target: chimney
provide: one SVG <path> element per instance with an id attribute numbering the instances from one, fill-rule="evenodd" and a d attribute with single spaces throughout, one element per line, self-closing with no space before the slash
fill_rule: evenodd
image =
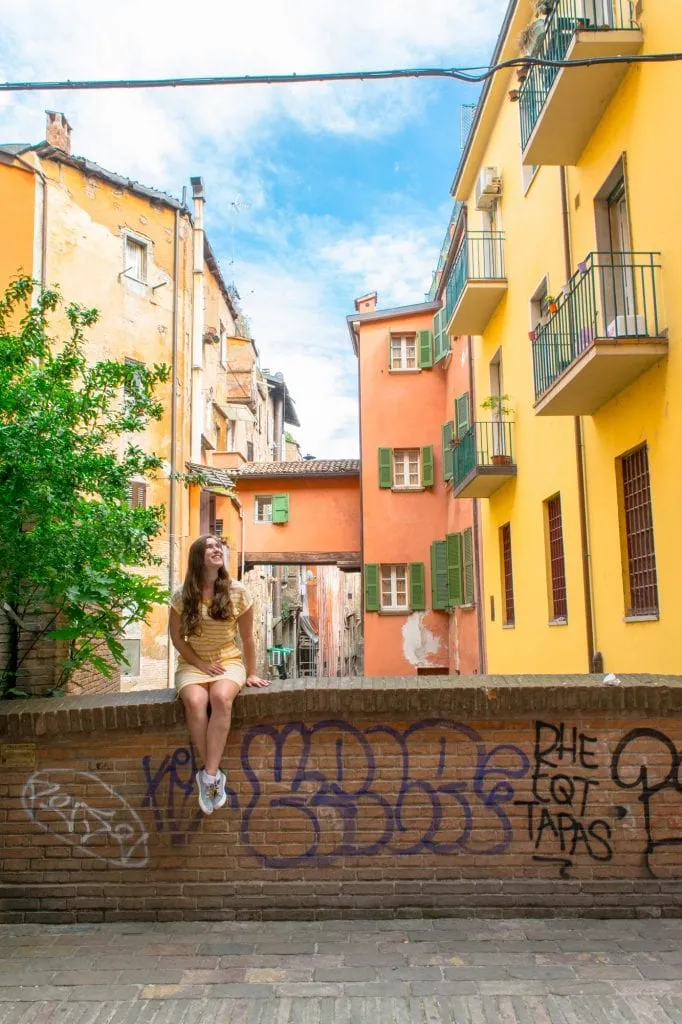
<path id="1" fill-rule="evenodd" d="M 51 146 L 62 151 L 68 155 L 71 155 L 71 126 L 63 113 L 47 110 L 46 142 Z"/>
<path id="2" fill-rule="evenodd" d="M 354 302 L 356 312 L 363 313 L 375 311 L 377 304 L 377 292 L 373 292 L 357 298 Z"/>

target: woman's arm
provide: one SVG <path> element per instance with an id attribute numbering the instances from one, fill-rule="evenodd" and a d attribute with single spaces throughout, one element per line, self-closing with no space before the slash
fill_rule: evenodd
<path id="1" fill-rule="evenodd" d="M 206 674 L 217 676 L 222 674 L 224 667 L 219 663 L 209 663 L 200 658 L 191 646 L 182 635 L 182 626 L 181 617 L 175 609 L 171 607 L 170 616 L 170 635 L 172 643 L 183 659 Z"/>
<path id="2" fill-rule="evenodd" d="M 255 642 L 253 634 L 253 606 L 251 606 L 238 618 L 238 627 L 241 639 L 247 678 L 247 686 L 268 687 L 270 682 L 255 675 L 256 663 L 256 657 Z"/>

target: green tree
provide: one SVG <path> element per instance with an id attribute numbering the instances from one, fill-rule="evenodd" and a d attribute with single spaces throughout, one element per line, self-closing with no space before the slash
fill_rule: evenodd
<path id="1" fill-rule="evenodd" d="M 164 506 L 130 507 L 127 490 L 132 479 L 153 475 L 161 466 L 160 458 L 144 451 L 129 439 L 162 414 L 162 405 L 154 396 L 156 385 L 169 377 L 167 366 L 146 367 L 108 360 L 87 363 L 84 332 L 98 320 L 97 311 L 70 304 L 65 310 L 70 328 L 66 339 L 56 342 L 50 334 L 50 320 L 63 304 L 57 290 L 38 290 L 35 282 L 23 275 L 12 282 L 0 302 L 0 609 L 7 619 L 10 641 L 6 664 L 0 664 L 0 697 L 22 696 L 17 675 L 29 652 L 46 636 L 62 642 L 56 687 L 61 687 L 76 668 L 90 664 L 105 675 L 111 672 L 110 661 L 125 662 L 121 637 L 125 625 L 145 618 L 153 605 L 165 599 L 166 592 L 144 568 L 159 563 L 152 550 L 152 540 L 162 531 Z"/>

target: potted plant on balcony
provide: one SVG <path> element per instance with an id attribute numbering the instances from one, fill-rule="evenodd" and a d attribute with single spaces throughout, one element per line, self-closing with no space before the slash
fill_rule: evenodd
<path id="1" fill-rule="evenodd" d="M 548 295 L 545 300 L 547 305 L 548 312 L 553 315 L 558 311 L 558 304 L 556 298 L 553 296 Z"/>
<path id="2" fill-rule="evenodd" d="M 481 403 L 481 409 L 489 410 L 494 414 L 493 429 L 493 453 L 491 457 L 491 464 L 496 466 L 512 464 L 512 455 L 507 453 L 507 434 L 506 423 L 510 420 L 512 413 L 510 402 L 510 396 L 506 394 L 492 394 Z"/>

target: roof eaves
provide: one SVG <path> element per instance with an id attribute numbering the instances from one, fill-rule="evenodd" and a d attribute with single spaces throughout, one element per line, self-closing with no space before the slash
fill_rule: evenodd
<path id="1" fill-rule="evenodd" d="M 440 304 L 433 301 L 404 306 L 385 309 L 362 313 L 349 314 L 346 319 L 349 325 L 366 322 L 397 318 L 403 316 L 419 315 L 424 313 L 435 312 L 439 309 Z"/>
<path id="2" fill-rule="evenodd" d="M 70 166 L 88 176 L 98 178 L 110 184 L 171 208 L 181 210 L 186 209 L 181 202 L 169 194 L 149 187 L 115 172 L 110 171 L 83 157 L 73 156 L 45 142 L 28 148 L 35 151 L 41 158 L 53 160 Z"/>
<path id="3" fill-rule="evenodd" d="M 494 74 L 486 79 L 479 99 L 473 120 L 450 190 L 451 195 L 455 197 L 458 184 L 469 157 L 474 139 L 479 126 L 484 108 L 494 80 Z M 490 62 L 490 67 L 498 63 L 513 19 L 514 13 L 521 0 L 509 0 L 509 2 Z"/>
<path id="4" fill-rule="evenodd" d="M 217 281 L 219 288 L 234 320 L 237 320 L 238 314 L 223 278 L 218 262 L 211 245 L 206 234 L 204 234 L 204 260 Z"/>

